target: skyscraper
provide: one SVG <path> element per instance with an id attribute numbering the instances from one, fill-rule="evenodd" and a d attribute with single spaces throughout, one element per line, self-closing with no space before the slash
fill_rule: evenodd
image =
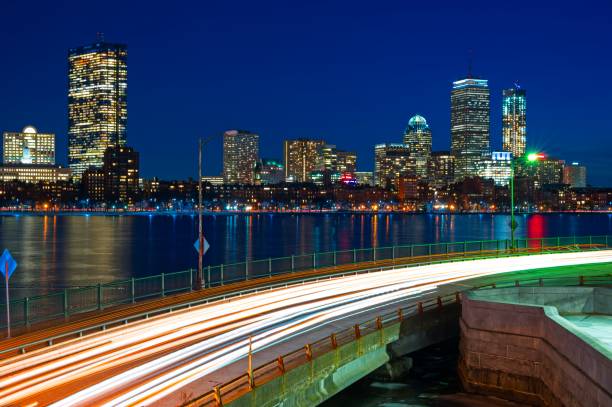
<path id="1" fill-rule="evenodd" d="M 410 159 L 414 162 L 415 172 L 418 178 L 427 178 L 427 165 L 431 154 L 432 140 L 432 134 L 425 118 L 419 115 L 415 115 L 410 119 L 404 135 L 404 144 L 408 146 L 410 153 Z"/>
<path id="2" fill-rule="evenodd" d="M 453 155 L 451 155 L 449 151 L 438 151 L 436 152 L 432 152 L 428 165 L 428 173 L 429 183 L 436 188 L 441 188 L 451 184 L 454 180 L 455 161 Z"/>
<path id="3" fill-rule="evenodd" d="M 525 154 L 526 142 L 526 92 L 517 85 L 515 85 L 515 88 L 503 90 L 502 117 L 502 138 L 503 136 L 502 146 L 503 150 L 512 153 L 514 157 L 521 157 Z"/>
<path id="4" fill-rule="evenodd" d="M 459 181 L 467 177 L 478 176 L 479 163 L 488 157 L 490 146 L 490 95 L 487 80 L 468 78 L 453 82 L 451 96 L 451 152 L 455 158 L 455 179 Z"/>
<path id="5" fill-rule="evenodd" d="M 309 182 L 309 174 L 317 169 L 320 153 L 320 149 L 325 145 L 325 141 L 321 140 L 303 139 L 297 139 L 293 140 L 284 140 L 284 147 L 285 173 L 285 178 L 294 182 Z"/>
<path id="6" fill-rule="evenodd" d="M 68 133 L 69 143 L 68 160 L 75 179 L 80 180 L 81 175 L 88 167 L 102 168 L 105 150 L 111 146 L 122 146 L 126 143 L 127 133 L 127 46 L 102 42 L 71 49 L 68 56 L 69 69 L 68 76 L 68 112 L 69 124 Z"/>
<path id="7" fill-rule="evenodd" d="M 20 132 L 4 132 L 3 137 L 3 164 L 23 164 L 46 165 L 55 165 L 55 134 L 40 133 L 32 126 L 27 126 Z"/>
<path id="8" fill-rule="evenodd" d="M 410 174 L 414 175 L 409 162 L 409 148 L 403 144 L 394 144 L 389 143 L 385 144 L 379 144 L 375 146 L 375 169 L 374 173 L 376 186 L 388 187 L 402 176 Z"/>
<path id="9" fill-rule="evenodd" d="M 229 130 L 224 133 L 223 148 L 223 175 L 225 184 L 255 184 L 255 168 L 259 158 L 259 135 L 245 130 Z"/>

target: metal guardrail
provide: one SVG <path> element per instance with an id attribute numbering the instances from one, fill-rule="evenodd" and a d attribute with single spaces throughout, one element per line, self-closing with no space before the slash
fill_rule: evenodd
<path id="1" fill-rule="evenodd" d="M 408 259 L 417 257 L 458 254 L 473 254 L 495 251 L 501 254 L 508 252 L 511 246 L 510 240 L 506 239 L 391 246 L 316 253 L 258 260 L 250 260 L 245 262 L 205 267 L 205 287 L 215 287 L 241 281 L 262 278 L 312 269 L 317 269 L 384 260 Z M 68 288 L 49 294 L 12 300 L 10 306 L 12 327 L 24 326 L 27 328 L 36 323 L 98 310 L 122 304 L 128 304 L 148 299 L 165 297 L 170 294 L 193 291 L 195 287 L 195 269 L 182 271 L 89 286 Z M 606 236 L 581 236 L 515 239 L 515 248 L 519 249 L 556 247 L 581 244 L 598 245 L 607 248 L 612 244 L 612 238 Z M 0 329 L 6 327 L 6 304 L 0 304 Z"/>
<path id="2" fill-rule="evenodd" d="M 274 360 L 259 366 L 223 384 L 217 385 L 214 389 L 183 404 L 184 407 L 221 407 L 239 398 L 252 391 L 254 387 L 261 386 L 304 364 L 315 363 L 316 359 L 329 352 L 335 351 L 339 347 L 350 343 L 363 341 L 366 336 L 378 332 L 383 341 L 383 330 L 393 325 L 401 323 L 404 318 L 424 313 L 426 311 L 461 302 L 461 291 L 455 293 L 415 302 L 405 307 L 398 308 L 396 312 L 386 314 L 365 322 L 318 340 L 286 354 L 280 355 Z M 509 280 L 466 289 L 465 291 L 473 289 L 486 289 L 516 286 L 524 287 L 570 285 L 612 285 L 612 274 L 601 276 L 556 277 L 521 280 Z"/>

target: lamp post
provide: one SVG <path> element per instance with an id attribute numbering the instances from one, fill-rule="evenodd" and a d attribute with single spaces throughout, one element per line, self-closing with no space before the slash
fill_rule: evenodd
<path id="1" fill-rule="evenodd" d="M 515 170 L 514 157 L 512 157 L 511 162 L 511 174 L 510 183 L 511 205 L 511 220 L 510 224 L 511 230 L 511 243 L 510 248 L 513 249 L 515 248 L 515 230 L 517 226 L 516 223 L 514 214 L 515 202 L 515 185 L 514 181 L 515 175 Z M 526 161 L 530 164 L 537 163 L 537 161 L 544 158 L 544 154 L 540 153 L 531 153 L 526 156 Z"/>
<path id="2" fill-rule="evenodd" d="M 198 272 L 196 278 L 196 289 L 201 289 L 203 285 L 203 252 L 204 247 L 203 224 L 202 180 L 202 152 L 203 146 L 207 144 L 214 139 L 215 135 L 204 140 L 199 137 L 198 160 L 198 236 L 199 240 L 198 257 Z"/>

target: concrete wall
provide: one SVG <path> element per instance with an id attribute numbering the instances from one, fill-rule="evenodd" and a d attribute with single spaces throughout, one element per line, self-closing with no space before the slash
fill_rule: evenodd
<path id="1" fill-rule="evenodd" d="M 530 302 L 534 304 L 557 304 L 563 312 L 591 312 L 608 309 L 611 303 L 610 290 L 599 288 L 568 287 L 564 288 L 532 288 L 484 290 L 467 294 L 464 298 L 460 322 L 461 334 L 459 371 L 462 382 L 467 391 L 491 395 L 534 405 L 549 406 L 612 406 L 612 353 L 594 338 L 585 335 L 558 314 L 554 306 L 523 305 L 518 302 Z"/>

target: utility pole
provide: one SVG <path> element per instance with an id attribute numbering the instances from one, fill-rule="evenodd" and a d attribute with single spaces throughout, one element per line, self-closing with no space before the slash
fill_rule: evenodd
<path id="1" fill-rule="evenodd" d="M 202 192 L 202 140 L 203 139 L 199 138 L 198 183 L 198 234 L 199 238 L 198 261 L 198 270 L 196 284 L 196 289 L 202 289 L 203 283 L 203 248 L 204 244 L 203 233 L 203 223 Z"/>

